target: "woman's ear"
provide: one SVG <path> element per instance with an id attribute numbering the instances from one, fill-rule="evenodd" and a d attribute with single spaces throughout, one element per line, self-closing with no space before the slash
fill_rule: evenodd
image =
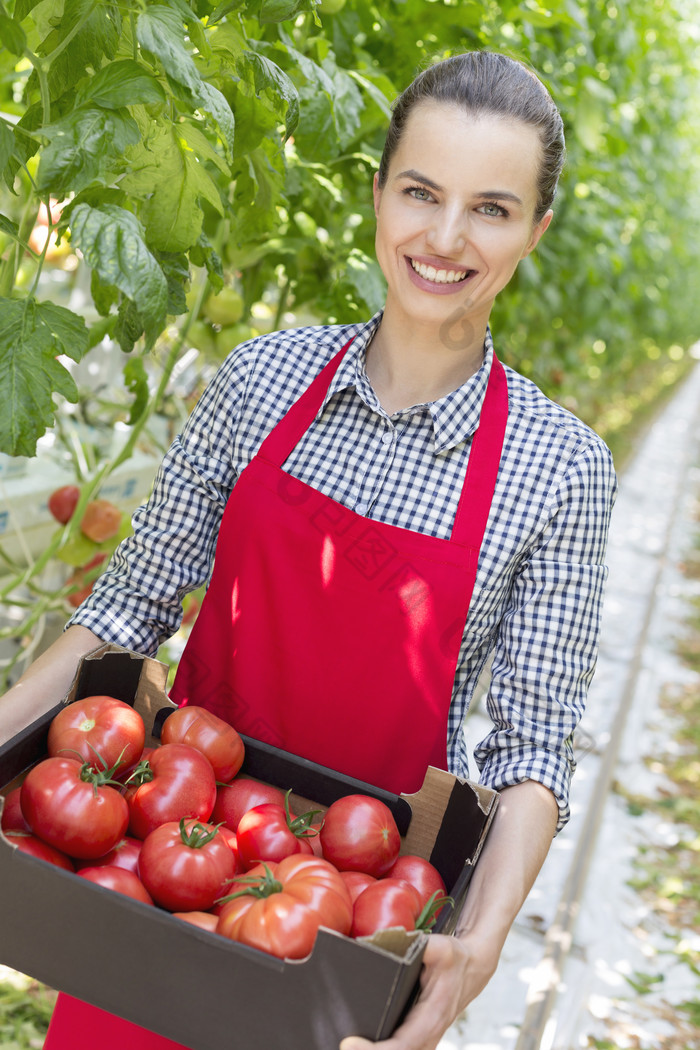
<path id="1" fill-rule="evenodd" d="M 526 248 L 521 257 L 524 258 L 532 252 L 547 229 L 550 224 L 553 217 L 553 210 L 549 209 L 540 221 L 534 226 L 532 236 Z"/>
<path id="2" fill-rule="evenodd" d="M 378 212 L 382 194 L 382 190 L 379 185 L 379 174 L 378 172 L 374 174 L 373 185 L 373 193 L 375 217 L 378 217 Z"/>

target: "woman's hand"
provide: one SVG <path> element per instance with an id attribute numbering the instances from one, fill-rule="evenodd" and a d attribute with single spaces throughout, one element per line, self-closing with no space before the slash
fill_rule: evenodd
<path id="1" fill-rule="evenodd" d="M 496 944 L 485 943 L 483 939 L 475 935 L 451 936 L 432 934 L 428 938 L 420 981 L 420 994 L 403 1023 L 389 1039 L 376 1043 L 353 1035 L 341 1041 L 340 1050 L 368 1050 L 373 1047 L 385 1050 L 435 1050 L 444 1033 L 467 1006 L 484 988 L 495 971 L 501 946 L 500 938 Z"/>

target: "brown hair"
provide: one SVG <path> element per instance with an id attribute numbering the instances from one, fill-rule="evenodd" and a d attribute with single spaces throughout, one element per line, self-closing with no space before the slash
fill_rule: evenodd
<path id="1" fill-rule="evenodd" d="M 380 188 L 385 185 L 391 159 L 397 148 L 409 116 L 414 107 L 426 101 L 455 104 L 476 116 L 486 113 L 532 125 L 538 130 L 542 145 L 542 157 L 539 174 L 539 192 L 535 215 L 536 222 L 542 218 L 552 204 L 565 156 L 563 121 L 548 91 L 533 71 L 522 63 L 503 54 L 486 51 L 474 51 L 453 56 L 430 66 L 418 75 L 395 102 L 380 164 L 378 179 Z"/>

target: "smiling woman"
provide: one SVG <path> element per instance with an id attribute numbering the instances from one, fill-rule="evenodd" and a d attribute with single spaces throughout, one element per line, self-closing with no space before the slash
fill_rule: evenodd
<path id="1" fill-rule="evenodd" d="M 500 804 L 454 937 L 430 935 L 419 997 L 386 1050 L 434 1050 L 444 1031 L 485 985 L 496 967 L 505 937 L 547 853 L 553 835 L 569 818 L 568 789 L 574 767 L 572 741 L 595 665 L 605 569 L 605 543 L 616 483 L 609 452 L 597 435 L 497 358 L 488 324 L 494 300 L 547 229 L 564 149 L 560 116 L 540 81 L 523 66 L 501 55 L 483 52 L 457 56 L 425 70 L 398 100 L 374 190 L 377 257 L 387 279 L 386 307 L 366 323 L 310 327 L 268 334 L 237 347 L 224 362 L 166 455 L 148 504 L 134 515 L 134 535 L 123 543 L 63 637 L 4 699 L 5 710 L 30 709 L 46 684 L 102 639 L 151 654 L 179 626 L 182 595 L 209 580 L 208 590 L 180 663 L 171 696 L 180 704 L 206 707 L 244 733 L 395 793 L 418 791 L 429 764 L 468 777 L 469 757 L 461 725 L 485 662 L 493 654 L 488 707 L 494 726 L 473 753 L 484 784 L 501 791 Z M 46 1050 L 87 1050 L 75 1033 L 93 1031 L 102 1050 L 173 1048 L 174 1044 L 61 998 Z M 367 1043 L 349 1032 L 342 1050 L 356 1050 Z"/>

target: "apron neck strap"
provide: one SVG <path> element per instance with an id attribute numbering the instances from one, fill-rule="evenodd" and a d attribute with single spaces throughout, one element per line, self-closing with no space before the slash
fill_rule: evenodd
<path id="1" fill-rule="evenodd" d="M 508 413 L 508 392 L 505 371 L 494 353 L 486 392 L 477 429 L 473 437 L 468 464 L 450 541 L 480 551 L 496 483 Z M 321 406 L 340 363 L 353 341 L 354 336 L 334 356 L 318 374 L 304 393 L 292 406 L 261 444 L 257 455 L 280 468 L 299 440 L 311 425 Z"/>

